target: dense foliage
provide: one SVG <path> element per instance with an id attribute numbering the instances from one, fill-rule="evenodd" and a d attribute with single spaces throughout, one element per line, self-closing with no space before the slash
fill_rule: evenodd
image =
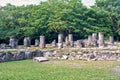
<path id="1" fill-rule="evenodd" d="M 0 7 L 0 37 L 1 43 L 5 41 L 5 42 L 8 41 L 9 37 L 12 36 L 16 37 L 19 41 L 20 42 L 26 36 L 30 36 L 33 41 L 35 38 L 39 38 L 40 35 L 45 35 L 47 38 L 47 42 L 51 42 L 53 39 L 57 38 L 57 34 L 60 33 L 64 33 L 65 35 L 69 33 L 73 33 L 76 40 L 77 39 L 81 38 L 85 38 L 89 35 L 94 32 L 102 32 L 106 33 L 106 38 L 110 35 L 114 35 L 116 40 L 120 40 L 120 1 L 118 0 L 97 0 L 95 5 L 90 8 L 88 8 L 81 3 L 81 0 L 49 0 L 45 2 L 42 2 L 38 5 L 18 6 L 16 6 L 9 4 L 3 7 Z"/>

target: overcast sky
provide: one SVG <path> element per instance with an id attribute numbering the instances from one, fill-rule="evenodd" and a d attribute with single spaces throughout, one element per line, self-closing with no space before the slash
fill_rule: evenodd
<path id="1" fill-rule="evenodd" d="M 24 4 L 24 5 L 35 4 L 39 4 L 40 1 L 47 1 L 45 0 L 0 0 L 0 6 L 3 6 L 7 4 L 7 3 L 11 3 L 11 4 L 20 6 Z M 93 5 L 95 2 L 95 0 L 82 0 L 82 3 L 84 3 L 84 5 L 89 6 Z"/>

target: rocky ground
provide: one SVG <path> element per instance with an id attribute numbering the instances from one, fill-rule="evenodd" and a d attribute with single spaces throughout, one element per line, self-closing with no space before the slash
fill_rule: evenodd
<path id="1" fill-rule="evenodd" d="M 89 48 L 91 47 L 87 48 L 64 48 L 60 49 L 56 48 L 52 48 L 48 47 L 44 49 L 40 49 L 39 47 L 32 47 L 30 48 L 13 49 L 1 49 L 0 52 L 0 62 L 12 61 L 21 60 L 27 59 L 31 59 L 35 57 L 45 57 L 49 59 L 49 58 L 52 59 L 50 58 L 55 59 L 74 60 L 83 60 L 88 61 L 92 60 L 95 61 L 100 60 L 115 61 L 120 61 L 120 47 L 106 47 L 98 48 L 100 47 Z"/>

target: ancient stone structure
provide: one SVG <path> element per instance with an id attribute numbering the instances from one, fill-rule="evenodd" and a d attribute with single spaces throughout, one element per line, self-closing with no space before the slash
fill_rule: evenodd
<path id="1" fill-rule="evenodd" d="M 88 48 L 90 46 L 92 46 L 92 36 L 90 36 L 92 35 L 88 36 L 88 40 L 87 44 Z"/>
<path id="2" fill-rule="evenodd" d="M 65 47 L 68 47 L 70 44 L 68 36 L 66 36 L 65 39 Z"/>
<path id="3" fill-rule="evenodd" d="M 46 44 L 45 43 L 45 36 L 40 36 L 40 45 L 39 43 L 40 48 L 45 48 Z"/>
<path id="4" fill-rule="evenodd" d="M 36 47 L 39 46 L 40 43 L 38 39 L 35 39 L 35 45 Z"/>
<path id="5" fill-rule="evenodd" d="M 31 45 L 31 41 L 29 37 L 25 37 L 24 40 L 24 47 L 30 47 Z"/>
<path id="6" fill-rule="evenodd" d="M 74 47 L 73 35 L 71 34 L 69 34 L 68 37 L 70 43 L 70 47 Z"/>
<path id="7" fill-rule="evenodd" d="M 84 45 L 83 40 L 77 40 L 76 45 L 77 48 L 81 48 L 85 46 Z"/>
<path id="8" fill-rule="evenodd" d="M 28 59 L 32 59 L 33 57 L 33 53 L 29 51 L 25 51 L 27 52 L 23 52 L 25 53 L 25 57 L 23 58 Z"/>
<path id="9" fill-rule="evenodd" d="M 33 61 L 38 62 L 44 62 L 49 61 L 47 58 L 43 57 L 35 57 L 34 56 Z"/>
<path id="10" fill-rule="evenodd" d="M 115 37 L 111 36 L 109 38 L 109 45 L 113 46 L 114 44 L 114 38 Z"/>
<path id="11" fill-rule="evenodd" d="M 16 48 L 17 46 L 17 40 L 16 40 L 12 37 L 10 37 L 9 44 L 9 46 L 13 47 L 11 48 Z"/>
<path id="12" fill-rule="evenodd" d="M 58 37 L 58 48 L 63 48 L 63 34 L 59 34 Z"/>
<path id="13" fill-rule="evenodd" d="M 51 44 L 53 46 L 51 47 L 56 47 L 57 45 L 56 40 L 53 40 Z"/>
<path id="14" fill-rule="evenodd" d="M 10 53 L 12 52 L 7 53 L 9 52 L 3 53 L 5 52 L 0 52 L 0 62 L 14 61 L 20 60 L 31 59 L 34 57 L 42 57 L 43 56 L 43 52 L 42 52 L 38 50 L 34 51 L 19 51 L 15 53 Z"/>
<path id="15" fill-rule="evenodd" d="M 97 33 L 93 33 L 92 36 L 92 45 L 95 47 L 97 47 Z"/>
<path id="16" fill-rule="evenodd" d="M 98 43 L 99 47 L 104 47 L 105 46 L 104 35 L 102 32 L 99 32 L 98 37 L 99 41 L 98 39 Z"/>

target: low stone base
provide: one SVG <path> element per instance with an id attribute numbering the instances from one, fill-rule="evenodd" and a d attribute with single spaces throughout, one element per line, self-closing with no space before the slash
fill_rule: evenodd
<path id="1" fill-rule="evenodd" d="M 38 62 L 44 62 L 49 61 L 47 58 L 43 57 L 35 57 L 34 56 L 33 61 Z"/>

